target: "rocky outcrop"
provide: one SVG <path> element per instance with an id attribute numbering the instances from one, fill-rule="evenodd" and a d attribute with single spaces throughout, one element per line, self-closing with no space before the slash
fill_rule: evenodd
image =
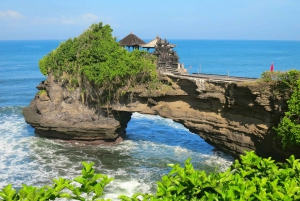
<path id="1" fill-rule="evenodd" d="M 131 113 L 125 112 L 113 112 L 109 115 L 106 114 L 104 110 L 98 111 L 95 106 L 87 105 L 83 105 L 81 101 L 81 94 L 78 88 L 71 92 L 62 86 L 62 85 L 55 82 L 53 76 L 49 75 L 48 79 L 37 86 L 40 91 L 36 95 L 30 106 L 24 108 L 23 113 L 26 122 L 35 128 L 35 133 L 41 136 L 52 138 L 71 140 L 83 141 L 87 143 L 117 143 L 124 137 L 127 124 L 130 121 Z"/>
<path id="2" fill-rule="evenodd" d="M 76 89 L 71 92 L 55 81 L 51 75 L 42 83 L 38 87 L 40 91 L 28 107 L 23 111 L 26 122 L 34 127 L 36 133 L 42 136 L 72 140 L 82 140 L 92 142 L 116 142 L 124 137 L 127 124 L 130 120 L 132 112 L 157 115 L 171 119 L 182 124 L 192 132 L 197 134 L 211 144 L 236 156 L 247 150 L 255 150 L 260 156 L 272 156 L 276 158 L 283 158 L 290 153 L 282 150 L 280 145 L 276 144 L 275 135 L 272 127 L 277 125 L 287 107 L 286 102 L 290 93 L 280 91 L 274 86 L 261 82 L 229 82 L 200 79 L 169 75 L 164 77 L 165 81 L 169 86 L 161 90 L 141 90 L 129 91 L 117 101 L 108 107 L 99 107 L 94 100 L 82 105 L 80 91 Z"/>

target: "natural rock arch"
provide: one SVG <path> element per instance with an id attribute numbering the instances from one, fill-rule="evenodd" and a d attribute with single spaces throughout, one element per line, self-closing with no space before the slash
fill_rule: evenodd
<path id="1" fill-rule="evenodd" d="M 246 150 L 255 150 L 260 156 L 286 157 L 285 152 L 280 149 L 273 139 L 274 135 L 272 128 L 278 123 L 286 107 L 286 96 L 274 96 L 272 90 L 268 84 L 256 82 L 252 83 L 239 83 L 208 80 L 171 75 L 165 75 L 172 85 L 169 90 L 159 93 L 151 93 L 147 91 L 129 92 L 108 108 L 102 108 L 101 114 L 97 113 L 92 106 L 82 104 L 80 100 L 80 92 L 76 90 L 70 93 L 49 75 L 46 81 L 39 85 L 39 89 L 45 90 L 46 93 L 37 93 L 29 107 L 24 108 L 23 112 L 26 122 L 33 126 L 37 134 L 48 137 L 72 140 L 81 140 L 96 143 L 102 142 L 111 143 L 118 143 L 124 136 L 133 111 L 145 114 L 152 114 L 171 119 L 182 124 L 192 132 L 197 134 L 210 144 L 235 156 L 241 154 Z"/>

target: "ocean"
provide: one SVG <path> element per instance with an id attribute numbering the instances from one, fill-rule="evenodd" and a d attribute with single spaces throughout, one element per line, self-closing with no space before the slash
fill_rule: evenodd
<path id="1" fill-rule="evenodd" d="M 274 70 L 283 71 L 287 71 L 291 69 L 300 69 L 300 41 L 255 41 L 247 40 L 243 41 L 225 40 L 168 40 L 172 44 L 176 44 L 175 49 L 180 57 L 180 61 L 190 73 L 199 73 L 217 74 L 246 77 L 259 78 L 264 71 L 270 70 L 270 65 L 274 62 Z"/>
<path id="2" fill-rule="evenodd" d="M 34 129 L 24 121 L 22 114 L 23 107 L 28 106 L 37 92 L 36 86 L 45 78 L 39 71 L 38 62 L 41 58 L 59 45 L 60 41 L 39 41 L 0 41 L 0 169 L 0 189 L 9 183 L 19 189 L 22 183 L 39 186 L 50 184 L 53 178 L 63 177 L 70 178 L 80 175 L 82 166 L 81 161 L 95 162 L 97 172 L 108 175 L 116 179 L 107 186 L 104 197 L 115 199 L 122 194 L 130 196 L 137 192 L 148 192 L 155 193 L 156 183 L 163 175 L 168 173 L 170 169 L 167 164 L 182 163 L 190 157 L 195 168 L 208 172 L 224 170 L 230 166 L 234 159 L 229 155 L 208 144 L 197 135 L 190 132 L 181 125 L 170 120 L 155 116 L 134 113 L 128 125 L 126 139 L 116 146 L 81 146 L 77 144 L 70 144 L 63 141 L 43 138 L 34 134 Z M 171 44 L 176 44 L 176 50 L 180 58 L 180 62 L 184 64 L 189 73 L 205 73 L 258 78 L 264 70 L 270 70 L 270 66 L 273 61 L 275 70 L 285 71 L 291 69 L 300 69 L 300 41 L 235 41 L 191 40 L 169 40 Z"/>

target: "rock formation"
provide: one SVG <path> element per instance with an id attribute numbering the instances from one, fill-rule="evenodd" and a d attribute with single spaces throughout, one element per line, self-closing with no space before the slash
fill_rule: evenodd
<path id="1" fill-rule="evenodd" d="M 113 104 L 109 106 L 97 106 L 96 102 L 82 103 L 80 91 L 76 89 L 71 91 L 54 80 L 50 74 L 47 79 L 38 86 L 39 91 L 29 107 L 24 108 L 23 112 L 26 122 L 33 126 L 37 134 L 43 136 L 71 140 L 78 140 L 93 143 L 97 142 L 114 143 L 120 141 L 125 134 L 127 124 L 130 120 L 132 112 L 157 115 L 171 119 L 182 124 L 192 132 L 197 134 L 216 147 L 237 156 L 247 150 L 255 150 L 260 156 L 271 156 L 277 158 L 285 158 L 289 153 L 281 149 L 274 139 L 275 134 L 272 127 L 277 125 L 287 108 L 286 101 L 291 94 L 276 90 L 276 87 L 262 82 L 226 82 L 191 78 L 166 74 L 163 80 L 170 85 L 166 90 L 141 90 L 129 91 Z"/>
<path id="2" fill-rule="evenodd" d="M 115 143 L 120 141 L 124 135 L 127 124 L 131 118 L 131 113 L 125 112 L 112 112 L 109 116 L 104 113 L 99 114 L 93 106 L 88 105 L 86 106 L 81 103 L 81 95 L 78 88 L 71 92 L 60 84 L 54 81 L 54 77 L 50 74 L 46 81 L 44 81 L 36 87 L 40 90 L 36 95 L 30 106 L 24 108 L 23 113 L 26 122 L 35 128 L 35 133 L 41 136 L 52 138 L 83 141 L 93 143 L 99 143 L 103 142 L 108 143 Z"/>

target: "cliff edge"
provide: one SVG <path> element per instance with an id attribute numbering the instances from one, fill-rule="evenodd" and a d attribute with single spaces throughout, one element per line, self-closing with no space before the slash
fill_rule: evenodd
<path id="1" fill-rule="evenodd" d="M 87 143 L 118 143 L 126 133 L 126 128 L 133 112 L 157 115 L 171 119 L 182 124 L 192 132 L 197 134 L 215 147 L 237 156 L 244 153 L 244 150 L 255 150 L 259 156 L 271 156 L 278 159 L 285 158 L 290 154 L 289 150 L 282 150 L 280 145 L 275 139 L 275 134 L 272 127 L 277 125 L 287 108 L 286 102 L 290 96 L 290 92 L 278 92 L 275 86 L 260 81 L 246 82 L 229 82 L 187 77 L 172 75 L 163 75 L 162 80 L 169 86 L 161 90 L 149 90 L 141 88 L 126 91 L 120 98 L 109 105 L 103 105 L 99 106 L 93 97 L 85 97 L 87 101 L 83 101 L 79 89 L 75 89 L 71 91 L 55 80 L 51 74 L 38 87 L 39 91 L 29 106 L 24 108 L 23 112 L 26 122 L 35 128 L 35 133 L 44 137 L 83 141 Z"/>

